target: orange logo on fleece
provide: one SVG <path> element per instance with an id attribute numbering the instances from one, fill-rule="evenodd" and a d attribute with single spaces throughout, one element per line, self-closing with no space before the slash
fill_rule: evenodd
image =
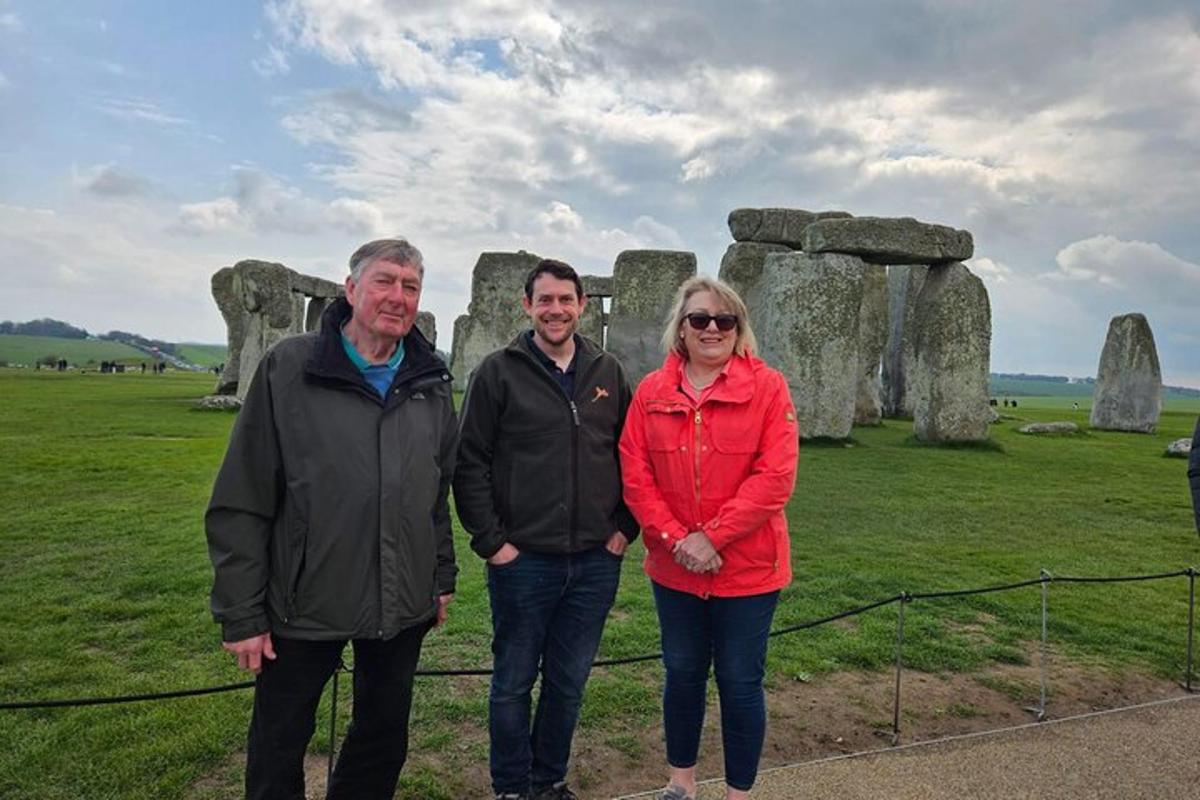
<path id="1" fill-rule="evenodd" d="M 603 398 L 607 398 L 609 396 L 609 392 L 605 388 L 601 386 L 595 386 L 595 395 L 591 400 L 592 404 Z"/>

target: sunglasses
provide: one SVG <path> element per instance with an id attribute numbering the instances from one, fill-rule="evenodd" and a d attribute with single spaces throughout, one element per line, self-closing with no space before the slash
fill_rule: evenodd
<path id="1" fill-rule="evenodd" d="M 711 315 L 706 313 L 696 312 L 685 315 L 685 319 L 694 330 L 702 331 L 708 328 L 710 322 L 715 322 L 718 330 L 722 332 L 732 331 L 738 324 L 738 316 L 731 314 L 725 314 Z"/>

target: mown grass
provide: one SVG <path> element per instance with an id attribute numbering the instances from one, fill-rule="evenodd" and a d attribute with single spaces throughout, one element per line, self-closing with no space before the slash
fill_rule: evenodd
<path id="1" fill-rule="evenodd" d="M 192 411 L 192 401 L 210 390 L 211 376 L 183 374 L 107 376 L 0 370 L 0 643 L 0 701 L 125 694 L 215 685 L 244 679 L 221 650 L 206 607 L 210 574 L 200 517 L 234 417 Z M 1154 436 L 1095 432 L 1041 439 L 1016 433 L 1020 418 L 994 425 L 991 448 L 911 447 L 908 422 L 855 430 L 852 446 L 802 447 L 799 483 L 789 508 L 796 582 L 783 595 L 776 626 L 802 622 L 897 594 L 982 586 L 1033 578 L 1044 568 L 1057 575 L 1119 575 L 1171 571 L 1200 562 L 1183 461 L 1161 457 L 1167 441 L 1191 434 L 1200 403 L 1167 410 Z M 216 798 L 239 781 L 230 755 L 242 748 L 251 694 L 242 692 L 156 703 L 0 713 L 0 797 L 73 798 Z M 1050 635 L 1064 656 L 1101 668 L 1181 676 L 1186 638 L 1187 580 L 1182 579 L 1101 586 L 1052 584 Z M 997 661 L 1020 662 L 1039 629 L 1040 590 L 1035 587 L 1001 594 L 915 602 L 906 608 L 906 662 L 919 670 L 967 672 Z M 421 679 L 414 714 L 414 753 L 438 754 L 405 772 L 402 797 L 449 798 L 462 787 L 463 773 L 487 760 L 482 738 L 461 735 L 486 724 L 486 678 Z M 843 670 L 886 670 L 893 656 L 896 607 L 890 605 L 841 624 L 775 638 L 769 660 L 772 682 Z M 660 669 L 654 663 L 597 670 L 591 681 L 581 726 L 622 752 L 638 748 L 630 733 L 656 720 Z M 423 667 L 488 667 L 490 624 L 482 570 L 460 533 L 461 580 L 448 627 L 429 637 Z M 600 653 L 605 659 L 654 652 L 658 645 L 654 612 L 635 548 Z M 1086 408 L 1023 397 L 1010 416 L 1033 420 L 1071 419 L 1086 425 Z M 312 747 L 328 747 L 327 724 L 321 722 Z M 348 707 L 345 681 L 340 711 Z"/>
<path id="2" fill-rule="evenodd" d="M 38 361 L 48 356 L 58 359 L 65 359 L 71 364 L 77 366 L 99 365 L 101 361 L 115 361 L 130 364 L 151 360 L 146 354 L 128 345 L 119 342 L 10 334 L 0 334 L 0 362 L 11 365 L 26 365 L 31 368 Z"/>

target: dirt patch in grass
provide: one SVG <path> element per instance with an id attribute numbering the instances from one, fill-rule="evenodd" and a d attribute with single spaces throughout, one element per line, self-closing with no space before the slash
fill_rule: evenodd
<path id="1" fill-rule="evenodd" d="M 807 761 L 833 755 L 886 748 L 891 744 L 895 674 L 842 672 L 800 682 L 778 677 L 767 686 L 769 723 L 762 761 L 763 768 Z M 1040 674 L 1036 652 L 1031 652 L 1029 665 L 996 665 L 972 674 L 935 674 L 905 671 L 901 685 L 900 743 L 909 743 L 1029 723 L 1037 718 L 1029 709 L 1039 704 Z M 594 726 L 577 732 L 569 781 L 582 798 L 612 798 L 651 790 L 665 783 L 661 720 L 642 726 Z M 405 770 L 405 788 L 396 796 L 408 800 L 463 796 L 490 797 L 487 757 L 486 719 L 457 726 L 452 735 L 438 734 L 429 747 L 422 747 L 423 731 L 413 727 L 413 750 Z M 1132 672 L 1121 674 L 1054 662 L 1048 669 L 1047 717 L 1058 718 L 1178 696 L 1184 691 L 1172 681 Z M 722 775 L 718 700 L 712 691 L 703 736 L 698 773 L 705 779 Z M 241 787 L 230 779 L 240 777 L 241 753 L 197 783 L 191 797 L 237 797 Z M 323 755 L 310 755 L 306 762 L 308 798 L 323 798 L 327 761 Z"/>

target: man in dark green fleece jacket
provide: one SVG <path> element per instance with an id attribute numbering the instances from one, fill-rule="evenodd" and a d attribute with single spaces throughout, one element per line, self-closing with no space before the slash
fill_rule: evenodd
<path id="1" fill-rule="evenodd" d="M 586 302 L 578 274 L 566 263 L 544 259 L 528 275 L 523 303 L 534 328 L 484 359 L 471 376 L 463 404 L 458 465 L 454 485 L 456 507 L 476 553 L 486 559 L 493 626 L 493 672 L 489 708 L 491 778 L 497 798 L 557 800 L 575 799 L 565 782 L 572 739 L 588 674 L 618 585 L 622 555 L 639 528 L 623 502 L 617 445 L 632 392 L 620 362 L 575 331 Z M 531 722 L 531 690 L 540 671 L 542 678 L 537 711 Z"/>
<path id="2" fill-rule="evenodd" d="M 314 728 L 318 699 L 348 640 L 354 647 L 354 716 L 329 786 L 328 798 L 391 798 L 407 753 L 408 722 L 414 675 L 425 633 L 444 619 L 456 576 L 448 502 L 458 435 L 447 368 L 415 326 L 423 276 L 421 252 L 400 238 L 366 243 L 351 257 L 345 297 L 334 302 L 322 317 L 320 331 L 282 340 L 260 361 L 237 421 L 204 519 L 215 574 L 211 609 L 223 632 L 224 646 L 257 680 L 247 751 L 246 794 L 248 798 L 304 798 L 303 755 Z"/>

